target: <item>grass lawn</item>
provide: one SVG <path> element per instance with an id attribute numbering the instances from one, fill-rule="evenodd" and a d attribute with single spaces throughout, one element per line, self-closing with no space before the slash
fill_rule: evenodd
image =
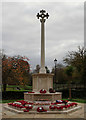
<path id="1" fill-rule="evenodd" d="M 24 100 L 22 99 L 17 99 L 13 100 L 0 100 L 0 103 L 7 103 L 14 102 L 18 100 Z"/>
<path id="2" fill-rule="evenodd" d="M 6 91 L 27 91 L 27 90 L 31 91 L 32 90 L 32 86 L 26 86 L 28 85 L 24 86 L 12 85 L 7 85 L 6 90 Z M 18 86 L 20 89 L 20 90 L 17 89 Z"/>
<path id="3" fill-rule="evenodd" d="M 63 99 L 63 100 L 67 100 L 73 102 L 84 103 L 86 103 L 86 100 L 84 99 L 77 99 L 79 98 L 76 99 L 72 98 L 71 100 L 67 99 Z"/>
<path id="4" fill-rule="evenodd" d="M 86 100 L 84 99 L 73 99 L 71 100 L 77 102 L 82 103 L 86 103 Z"/>

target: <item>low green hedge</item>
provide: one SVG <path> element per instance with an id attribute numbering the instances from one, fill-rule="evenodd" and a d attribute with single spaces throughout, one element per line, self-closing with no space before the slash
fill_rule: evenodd
<path id="1" fill-rule="evenodd" d="M 71 94 L 72 98 L 78 99 L 76 98 L 86 99 L 86 91 L 85 93 L 86 89 L 80 89 L 78 90 L 71 90 Z M 57 90 L 57 92 L 62 92 L 62 98 L 69 98 L 69 90 Z"/>
<path id="2" fill-rule="evenodd" d="M 2 100 L 7 100 L 10 99 L 8 100 L 17 99 L 24 99 L 24 92 L 29 92 L 27 91 L 5 91 L 7 92 L 2 92 Z"/>
<path id="3" fill-rule="evenodd" d="M 24 92 L 29 92 L 27 91 L 5 91 L 7 92 L 2 92 L 2 98 L 3 100 L 7 100 L 10 99 L 8 100 L 12 99 L 10 100 L 15 99 L 24 99 Z M 85 93 L 86 89 L 85 90 L 83 89 L 79 90 L 71 90 L 71 92 L 72 96 L 71 94 L 72 98 L 77 99 L 77 98 L 82 99 L 86 99 L 86 91 Z M 62 92 L 62 98 L 69 98 L 69 90 L 61 90 L 56 92 Z"/>

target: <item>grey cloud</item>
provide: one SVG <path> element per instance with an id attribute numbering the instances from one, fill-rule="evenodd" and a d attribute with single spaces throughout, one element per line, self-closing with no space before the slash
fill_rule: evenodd
<path id="1" fill-rule="evenodd" d="M 3 41 L 3 49 L 5 49 L 7 55 L 14 55 L 18 54 L 25 55 L 30 58 L 30 62 L 33 68 L 37 65 L 35 64 L 40 64 L 40 48 L 41 44 L 40 35 L 41 35 L 40 28 L 40 21 L 36 18 L 36 14 L 41 10 L 39 9 L 45 9 L 48 13 L 49 11 L 50 16 L 48 20 L 47 19 L 45 25 L 46 53 L 46 65 L 50 67 L 50 69 L 53 65 L 53 59 L 56 58 L 58 59 L 58 62 L 62 61 L 62 59 L 66 54 L 69 51 L 78 49 L 77 48 L 77 46 L 82 45 L 83 47 L 84 35 L 84 12 L 83 7 L 84 7 L 82 3 L 43 3 L 43 4 L 39 2 L 40 3 L 36 3 L 32 2 L 34 3 L 3 3 L 3 16 L 2 14 L 3 20 L 3 29 L 2 33 Z"/>

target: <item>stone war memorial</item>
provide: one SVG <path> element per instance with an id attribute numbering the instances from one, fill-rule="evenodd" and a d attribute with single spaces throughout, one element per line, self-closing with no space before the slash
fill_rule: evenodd
<path id="1" fill-rule="evenodd" d="M 24 100 L 22 100 L 16 101 L 12 103 L 8 103 L 7 107 L 6 105 L 5 108 L 5 109 L 9 110 L 13 112 L 24 114 L 25 113 L 47 113 L 45 114 L 53 113 L 57 114 L 58 113 L 64 114 L 64 113 L 68 114 L 66 113 L 72 112 L 76 110 L 81 109 L 81 105 L 80 107 L 77 103 L 68 101 L 66 100 L 62 100 L 62 93 L 60 92 L 55 92 L 53 89 L 53 74 L 47 73 L 46 74 L 45 63 L 45 28 L 44 30 L 46 19 L 50 18 L 49 17 L 49 14 L 44 10 L 40 10 L 40 13 L 37 14 L 37 18 L 40 20 L 41 26 L 41 65 L 40 72 L 38 73 L 33 74 L 32 77 L 32 84 L 33 82 L 32 86 L 33 88 L 32 92 L 25 92 L 24 95 Z"/>
<path id="2" fill-rule="evenodd" d="M 59 93 L 49 93 L 49 89 L 52 88 L 53 90 L 53 74 L 50 74 L 46 73 L 45 64 L 45 37 L 44 33 L 45 33 L 44 29 L 44 25 L 47 18 L 48 19 L 49 16 L 48 13 L 45 12 L 45 10 L 41 10 L 40 13 L 37 14 L 37 18 L 40 19 L 41 25 L 41 65 L 40 72 L 37 74 L 33 74 L 32 76 L 33 80 L 32 78 L 33 82 L 33 92 L 36 92 L 31 94 L 27 93 L 24 93 L 24 98 L 25 100 L 29 100 L 33 101 L 39 99 L 46 99 L 44 100 L 48 99 L 52 101 L 56 100 L 57 99 L 62 99 L 62 93 L 58 92 Z M 45 90 L 47 90 L 46 94 L 40 95 L 42 94 L 38 92 L 42 89 Z"/>

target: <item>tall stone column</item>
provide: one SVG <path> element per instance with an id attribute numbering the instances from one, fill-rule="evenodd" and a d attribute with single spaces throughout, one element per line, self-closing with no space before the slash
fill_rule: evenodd
<path id="1" fill-rule="evenodd" d="M 45 20 L 43 18 L 42 22 L 40 19 L 41 23 L 41 66 L 40 73 L 46 73 L 45 64 L 45 39 L 44 28 L 44 24 Z"/>
<path id="2" fill-rule="evenodd" d="M 47 18 L 49 17 L 48 13 L 45 13 L 45 10 L 41 10 L 39 15 L 39 12 L 37 15 L 38 19 L 41 18 L 40 20 L 41 24 L 41 64 L 40 73 L 46 73 L 45 64 L 45 35 L 44 32 L 45 34 L 44 28 L 44 24 L 46 19 L 45 18 L 49 19 Z"/>

